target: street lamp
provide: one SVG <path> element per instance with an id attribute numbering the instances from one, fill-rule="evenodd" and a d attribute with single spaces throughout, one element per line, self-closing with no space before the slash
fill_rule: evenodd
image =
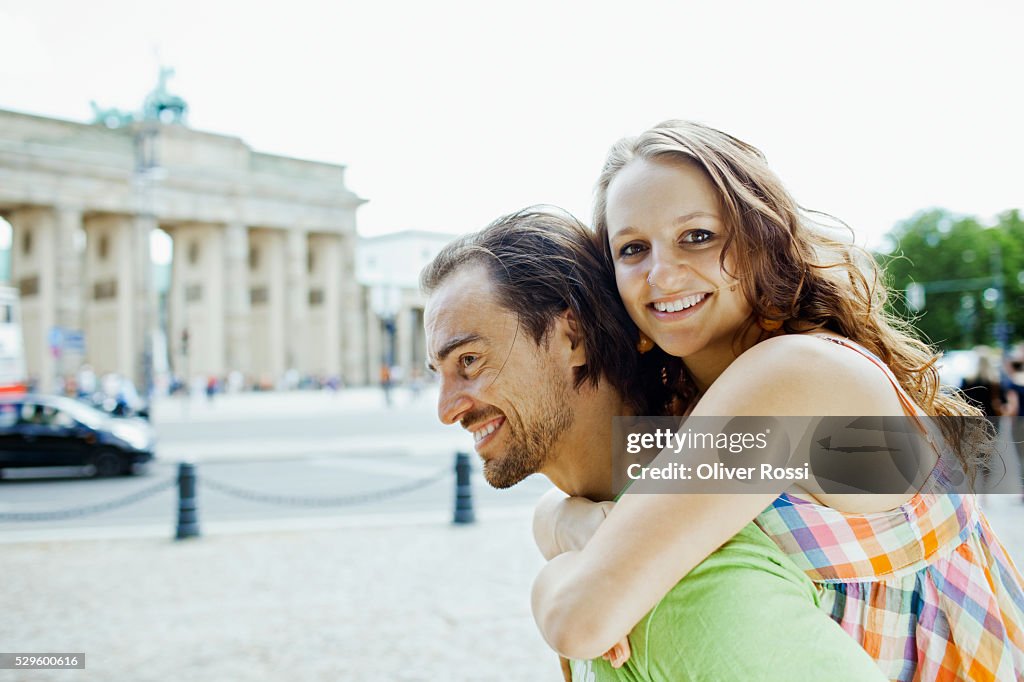
<path id="1" fill-rule="evenodd" d="M 382 323 L 385 334 L 384 342 L 381 355 L 380 380 L 387 405 L 391 405 L 392 368 L 395 361 L 396 327 L 396 319 L 400 304 L 400 290 L 389 278 L 386 284 L 375 286 L 371 292 L 371 306 Z"/>
<path id="2" fill-rule="evenodd" d="M 381 359 L 383 364 L 390 369 L 394 365 L 395 359 L 396 325 L 396 319 L 400 304 L 400 289 L 391 282 L 381 286 L 375 286 L 371 292 L 371 306 L 377 316 L 381 321 L 386 336 Z"/>
<path id="3" fill-rule="evenodd" d="M 136 124 L 134 136 L 135 165 L 133 175 L 136 205 L 135 218 L 135 236 L 138 249 L 136 260 L 138 267 L 134 290 L 140 295 L 136 305 L 137 318 L 141 329 L 142 346 L 140 350 L 138 370 L 147 399 L 151 399 L 154 385 L 153 365 L 155 289 L 153 281 L 153 271 L 150 242 L 157 223 L 154 192 L 156 182 L 166 176 L 166 171 L 159 164 L 157 152 L 157 142 L 160 122 L 145 120 Z"/>
<path id="4" fill-rule="evenodd" d="M 1004 277 L 1002 265 L 1002 252 L 999 243 L 992 245 L 990 257 L 990 267 L 992 272 L 993 286 L 991 290 L 986 290 L 985 297 L 989 299 L 989 291 L 993 291 L 992 298 L 995 304 L 996 320 L 994 327 L 994 335 L 1002 351 L 1004 360 L 1008 354 L 1011 329 L 1007 316 L 1005 301 L 1005 292 Z"/>

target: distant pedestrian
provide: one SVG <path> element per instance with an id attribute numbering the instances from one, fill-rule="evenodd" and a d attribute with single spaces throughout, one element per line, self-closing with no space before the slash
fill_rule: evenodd
<path id="1" fill-rule="evenodd" d="M 961 384 L 961 390 L 970 402 L 980 408 L 986 416 L 993 420 L 1003 414 L 1007 408 L 1007 393 L 1001 385 L 999 374 L 989 356 L 986 349 L 979 351 L 978 365 L 974 375 L 963 380 Z"/>
<path id="2" fill-rule="evenodd" d="M 212 376 L 208 377 L 205 389 L 206 395 L 209 402 L 213 402 L 215 395 L 217 391 L 218 383 L 216 377 Z"/>
<path id="3" fill-rule="evenodd" d="M 424 380 L 423 372 L 418 368 L 413 368 L 410 374 L 410 381 L 409 385 L 413 401 L 417 401 L 423 388 Z"/>
<path id="4" fill-rule="evenodd" d="M 380 371 L 380 382 L 385 398 L 386 404 L 389 408 L 392 404 L 391 394 L 392 380 L 391 369 L 386 362 L 381 364 Z"/>
<path id="5" fill-rule="evenodd" d="M 84 364 L 79 368 L 77 379 L 78 397 L 91 398 L 97 390 L 97 378 L 95 373 L 90 364 Z"/>
<path id="6" fill-rule="evenodd" d="M 1024 480 L 1024 344 L 1019 344 L 1009 356 L 1006 366 L 1006 383 L 1008 408 L 1007 412 L 1011 422 L 1010 437 L 1018 457 L 1022 474 Z M 1024 501 L 1024 491 L 1022 491 L 1022 501 Z"/>
<path id="7" fill-rule="evenodd" d="M 959 388 L 969 403 L 979 408 L 991 425 L 991 432 L 998 434 L 1000 425 L 1000 418 L 1008 408 L 1007 393 L 1001 384 L 997 364 L 990 359 L 992 351 L 984 346 L 975 350 L 978 355 L 978 363 L 974 374 L 963 379 Z M 994 492 L 1004 478 L 1005 472 L 1000 472 L 991 466 L 981 471 L 978 489 L 981 492 Z M 994 456 L 993 463 L 999 458 Z"/>

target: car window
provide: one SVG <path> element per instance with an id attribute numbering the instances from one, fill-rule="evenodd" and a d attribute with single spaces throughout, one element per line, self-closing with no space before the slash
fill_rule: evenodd
<path id="1" fill-rule="evenodd" d="M 31 403 L 25 403 L 20 406 L 19 421 L 21 423 L 48 427 L 53 429 L 73 427 L 76 421 L 70 414 L 51 405 L 43 405 Z"/>
<path id="2" fill-rule="evenodd" d="M 0 428 L 7 428 L 17 424 L 19 413 L 19 406 L 11 404 L 0 405 Z"/>
<path id="3" fill-rule="evenodd" d="M 44 406 L 33 403 L 25 403 L 20 406 L 19 422 L 28 424 L 41 425 L 46 424 L 47 418 Z"/>
<path id="4" fill-rule="evenodd" d="M 53 416 L 52 425 L 61 428 L 70 428 L 76 425 L 76 420 L 71 415 L 64 411 L 57 410 Z"/>

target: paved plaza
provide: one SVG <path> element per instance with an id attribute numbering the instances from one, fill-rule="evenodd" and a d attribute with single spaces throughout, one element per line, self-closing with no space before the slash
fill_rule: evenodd
<path id="1" fill-rule="evenodd" d="M 214 681 L 329 680 L 388 682 L 507 680 L 514 682 L 555 682 L 561 678 L 555 657 L 541 639 L 530 616 L 529 597 L 532 580 L 543 563 L 530 538 L 530 510 L 520 505 L 506 509 L 480 509 L 475 525 L 452 526 L 450 509 L 427 513 L 369 514 L 316 523 L 308 519 L 203 526 L 205 536 L 175 543 L 169 523 L 156 533 L 104 533 L 102 529 L 9 538 L 0 544 L 1 649 L 8 652 L 84 652 L 86 670 L 16 672 L 0 669 L 0 680 L 80 680 L 141 682 L 173 679 Z M 1024 564 L 1024 506 L 1015 494 L 985 497 L 986 512 L 1019 566 Z M 189 423 L 288 410 L 335 409 L 297 397 L 284 408 L 241 395 L 202 412 L 202 403 L 194 404 Z M 375 392 L 338 396 L 347 410 L 378 409 Z"/>
<path id="2" fill-rule="evenodd" d="M 497 678 L 527 682 L 560 679 L 556 659 L 541 640 L 529 612 L 529 589 L 541 562 L 529 535 L 529 516 L 521 513 L 518 518 L 484 520 L 465 528 L 434 520 L 335 529 L 220 535 L 178 542 L 167 539 L 94 540 L 4 545 L 2 549 L 4 618 L 0 619 L 0 640 L 5 651 L 71 651 L 87 653 L 86 671 L 0 672 L 0 680 L 81 680 L 141 682 L 175 679 L 227 682 L 247 680 L 455 681 Z"/>
<path id="3" fill-rule="evenodd" d="M 83 671 L 0 672 L 0 680 L 81 680 L 141 682 L 173 679 L 218 681 L 320 680 L 422 682 L 494 679 L 529 682 L 560 679 L 555 659 L 536 631 L 529 610 L 529 589 L 542 562 L 530 539 L 528 513 L 504 518 L 485 518 L 469 527 L 455 527 L 440 519 L 387 520 L 336 529 L 224 534 L 177 542 L 165 538 L 16 543 L 3 545 L 0 638 L 6 651 L 85 652 L 88 667 Z M 1024 507 L 1008 496 L 989 501 L 991 520 L 1012 550 L 1017 565 L 1024 565 L 1024 535 L 1019 520 Z"/>

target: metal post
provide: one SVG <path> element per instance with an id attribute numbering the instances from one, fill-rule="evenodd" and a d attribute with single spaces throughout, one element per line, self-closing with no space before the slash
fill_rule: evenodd
<path id="1" fill-rule="evenodd" d="M 455 467 L 456 476 L 454 524 L 470 524 L 475 522 L 470 477 L 471 467 L 469 454 L 458 452 L 456 456 Z"/>
<path id="2" fill-rule="evenodd" d="M 176 540 L 200 536 L 197 510 L 197 504 L 195 492 L 196 482 L 195 465 L 191 463 L 180 462 L 178 473 L 179 498 Z"/>
<path id="3" fill-rule="evenodd" d="M 134 312 L 138 319 L 134 323 L 141 334 L 135 337 L 141 344 L 137 380 L 147 400 L 152 400 L 154 384 L 153 371 L 153 349 L 154 323 L 160 323 L 155 313 L 157 305 L 153 280 L 153 267 L 150 248 L 150 240 L 158 225 L 155 205 L 154 184 L 165 172 L 159 165 L 157 154 L 158 121 L 145 121 L 137 125 L 135 131 L 135 158 L 134 183 L 136 195 L 135 234 L 137 251 L 134 255 L 138 269 L 133 286 L 138 299 Z"/>
<path id="4" fill-rule="evenodd" d="M 992 273 L 993 284 L 998 296 L 995 313 L 994 335 L 1000 348 L 1004 362 L 1008 356 L 1011 329 L 1008 321 L 1005 301 L 1006 297 L 1001 248 L 999 244 L 994 244 L 990 254 L 990 266 Z M 1006 373 L 1001 371 L 1001 375 Z"/>

